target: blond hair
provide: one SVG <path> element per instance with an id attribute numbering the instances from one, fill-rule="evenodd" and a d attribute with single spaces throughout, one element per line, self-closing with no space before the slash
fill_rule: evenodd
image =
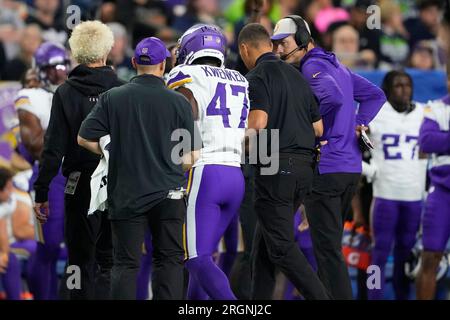
<path id="1" fill-rule="evenodd" d="M 384 23 L 389 20 L 396 14 L 401 14 L 401 8 L 397 3 L 390 1 L 392 0 L 386 1 L 387 0 L 380 2 L 380 9 L 381 13 L 380 18 L 381 18 L 381 22 Z"/>
<path id="2" fill-rule="evenodd" d="M 98 62 L 104 59 L 109 53 L 114 43 L 114 37 L 110 28 L 99 21 L 86 21 L 77 25 L 73 31 L 69 40 L 69 44 L 74 58 L 79 64 L 88 64 Z"/>

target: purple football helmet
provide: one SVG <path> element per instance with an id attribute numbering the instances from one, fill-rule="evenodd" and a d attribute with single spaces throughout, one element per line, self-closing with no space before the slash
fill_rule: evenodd
<path id="1" fill-rule="evenodd" d="M 195 60 L 202 57 L 210 57 L 219 59 L 222 66 L 224 66 L 226 46 L 226 39 L 219 27 L 213 25 L 201 24 L 197 24 L 186 31 L 181 37 L 178 42 L 179 45 L 177 53 L 177 64 L 186 64 L 190 65 Z"/>
<path id="2" fill-rule="evenodd" d="M 70 64 L 70 59 L 68 54 L 64 47 L 58 44 L 50 42 L 44 42 L 39 46 L 34 55 L 34 67 L 38 69 L 41 80 L 46 80 L 46 74 L 45 69 L 49 67 L 55 67 L 59 69 L 68 71 Z"/>

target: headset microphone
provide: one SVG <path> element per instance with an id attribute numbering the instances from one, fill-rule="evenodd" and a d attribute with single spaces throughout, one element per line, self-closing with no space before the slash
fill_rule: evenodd
<path id="1" fill-rule="evenodd" d="M 303 48 L 300 47 L 298 47 L 288 53 L 286 54 L 280 55 L 280 59 L 284 61 L 286 60 L 293 54 L 299 50 Z"/>

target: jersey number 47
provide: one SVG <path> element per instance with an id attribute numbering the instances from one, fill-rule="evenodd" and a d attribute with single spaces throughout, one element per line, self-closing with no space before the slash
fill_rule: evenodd
<path id="1" fill-rule="evenodd" d="M 227 108 L 227 84 L 219 82 L 217 85 L 214 95 L 206 110 L 206 116 L 222 116 L 223 124 L 225 128 L 231 128 L 229 121 L 229 116 L 231 113 L 229 108 Z M 247 88 L 245 86 L 235 85 L 230 84 L 231 92 L 232 96 L 238 96 L 242 93 L 243 97 L 242 103 L 243 107 L 241 112 L 240 121 L 238 128 L 245 128 L 246 121 L 248 112 L 248 101 L 246 92 Z"/>

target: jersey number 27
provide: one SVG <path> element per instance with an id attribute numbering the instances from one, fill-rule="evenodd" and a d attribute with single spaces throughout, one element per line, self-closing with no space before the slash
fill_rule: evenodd
<path id="1" fill-rule="evenodd" d="M 395 148 L 400 145 L 402 136 L 397 134 L 382 134 L 383 149 L 384 155 L 386 160 L 399 160 L 403 158 L 401 152 L 391 153 L 389 149 Z M 412 143 L 412 147 L 411 160 L 415 157 L 416 153 L 418 137 L 414 136 L 406 135 L 404 141 L 406 143 Z"/>

